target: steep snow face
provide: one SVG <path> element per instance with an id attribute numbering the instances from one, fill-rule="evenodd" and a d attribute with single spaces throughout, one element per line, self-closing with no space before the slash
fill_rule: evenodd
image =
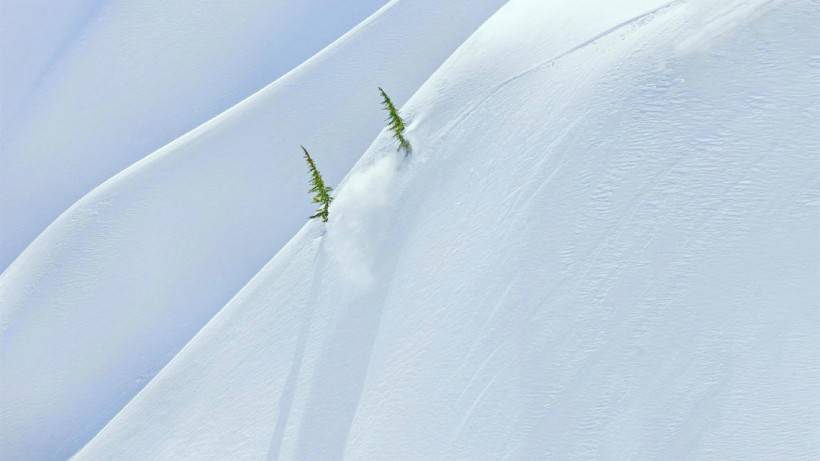
<path id="1" fill-rule="evenodd" d="M 193 3 L 185 0 L 37 1 L 4 0 L 0 17 L 2 64 L 0 135 L 0 214 L 3 220 L 0 236 L 0 272 L 51 222 L 80 197 L 117 172 L 252 94 L 332 42 L 383 4 L 387 0 L 304 0 L 300 1 L 266 0 L 201 0 Z"/>
<path id="2" fill-rule="evenodd" d="M 820 52 L 816 33 L 820 3 L 813 0 L 776 2 L 512 0 L 463 45 L 406 105 L 414 153 L 406 160 L 397 155 L 386 134 L 380 136 L 341 187 L 327 227 L 311 222 L 74 459 L 112 459 L 466 459 L 818 459 L 820 455 L 820 311 L 820 130 Z"/>
<path id="3" fill-rule="evenodd" d="M 326 178 L 334 184 L 349 170 L 384 124 L 376 86 L 383 85 L 397 101 L 405 101 L 430 75 L 504 0 L 413 1 L 392 2 L 300 67 L 237 106 L 167 146 L 98 187 L 58 218 L 0 277 L 0 417 L 4 422 L 0 452 L 16 459 L 63 459 L 85 443 L 293 236 L 313 210 L 307 192 L 308 178 L 299 145 L 309 146 Z"/>

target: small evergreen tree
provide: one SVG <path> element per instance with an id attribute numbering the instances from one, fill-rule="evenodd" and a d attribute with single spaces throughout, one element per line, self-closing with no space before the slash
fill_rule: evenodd
<path id="1" fill-rule="evenodd" d="M 382 103 L 385 111 L 387 111 L 389 115 L 388 120 L 388 126 L 393 133 L 394 138 L 398 144 L 398 152 L 404 151 L 407 156 L 411 151 L 411 146 L 408 140 L 405 138 L 404 133 L 406 126 L 405 122 L 399 114 L 397 109 L 390 98 L 380 86 L 379 91 L 383 99 Z"/>
<path id="2" fill-rule="evenodd" d="M 309 217 L 310 219 L 321 218 L 322 222 L 328 222 L 329 206 L 334 198 L 330 195 L 332 188 L 325 185 L 324 181 L 310 154 L 304 146 L 300 146 L 304 153 L 304 157 L 307 163 L 311 177 L 310 183 L 312 188 L 308 191 L 314 194 L 312 201 L 320 205 L 315 214 Z"/>

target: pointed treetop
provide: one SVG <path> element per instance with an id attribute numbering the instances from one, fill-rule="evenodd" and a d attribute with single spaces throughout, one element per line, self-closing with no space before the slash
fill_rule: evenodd
<path id="1" fill-rule="evenodd" d="M 329 210 L 329 205 L 334 200 L 330 194 L 333 189 L 325 184 L 323 179 L 312 157 L 308 151 L 304 146 L 300 146 L 304 153 L 304 157 L 307 163 L 311 177 L 310 181 L 311 187 L 309 191 L 314 194 L 312 201 L 320 205 L 315 214 L 309 217 L 311 219 L 319 218 L 324 222 L 328 222 Z"/>
<path id="2" fill-rule="evenodd" d="M 384 110 L 388 112 L 388 128 L 393 132 L 393 137 L 396 141 L 398 145 L 398 151 L 404 151 L 406 156 L 410 153 L 412 149 L 410 144 L 404 134 L 406 124 L 404 120 L 400 115 L 397 109 L 390 98 L 382 88 L 378 87 L 380 93 L 383 99 L 382 103 Z"/>

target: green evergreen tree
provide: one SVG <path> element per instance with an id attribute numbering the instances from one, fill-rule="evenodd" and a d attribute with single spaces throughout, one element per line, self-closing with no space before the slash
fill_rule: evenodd
<path id="1" fill-rule="evenodd" d="M 328 222 L 329 208 L 330 204 L 333 200 L 331 194 L 332 188 L 325 185 L 324 181 L 312 157 L 304 146 L 300 146 L 304 153 L 304 157 L 307 163 L 311 177 L 310 183 L 312 188 L 308 191 L 314 194 L 312 201 L 320 205 L 315 214 L 309 217 L 310 219 L 319 218 L 324 222 Z"/>
<path id="2" fill-rule="evenodd" d="M 390 98 L 380 86 L 379 91 L 383 99 L 382 103 L 385 111 L 387 111 L 389 115 L 388 120 L 388 126 L 393 133 L 394 138 L 398 144 L 398 152 L 404 151 L 407 156 L 411 151 L 411 146 L 408 140 L 405 138 L 404 133 L 406 126 L 405 122 L 399 114 L 397 109 Z"/>

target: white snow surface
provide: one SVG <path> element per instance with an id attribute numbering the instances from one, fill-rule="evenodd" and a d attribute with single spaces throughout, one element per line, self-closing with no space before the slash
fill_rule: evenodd
<path id="1" fill-rule="evenodd" d="M 500 0 L 457 0 L 442 6 L 437 0 L 393 1 L 316 56 L 235 107 L 113 177 L 67 210 L 0 275 L 0 362 L 5 366 L 0 384 L 0 419 L 13 422 L 0 438 L 0 452 L 18 459 L 64 459 L 83 445 L 140 390 L 223 305 L 292 237 L 311 213 L 306 171 L 299 144 L 309 146 L 328 180 L 337 182 L 351 167 L 384 125 L 377 85 L 384 85 L 398 102 L 407 99 L 474 29 L 504 2 Z M 42 432 L 50 433 L 48 444 L 42 441 Z"/>
<path id="2" fill-rule="evenodd" d="M 111 179 L 64 213 L 0 277 L 0 435 L 0 453 L 12 459 L 63 459 L 121 409 L 72 459 L 79 460 L 524 460 L 657 459 L 820 460 L 820 53 L 819 0 L 553 0 L 392 2 L 352 33 L 261 92 Z M 337 189 L 329 223 L 303 223 L 304 166 L 288 152 L 303 138 L 334 184 L 364 151 Z M 382 120 L 371 78 L 395 92 L 408 120 L 413 153 L 404 158 L 384 131 L 365 149 Z M 153 371 L 188 342 L 155 377 Z M 271 260 L 245 284 L 266 258 Z"/>
<path id="3" fill-rule="evenodd" d="M 382 5 L 387 0 L 298 0 L 95 0 L 1 0 L 0 5 L 0 129 L 0 214 L 4 221 L 0 242 L 0 272 L 51 222 L 88 191 L 128 166 L 240 101 L 319 51 Z"/>

